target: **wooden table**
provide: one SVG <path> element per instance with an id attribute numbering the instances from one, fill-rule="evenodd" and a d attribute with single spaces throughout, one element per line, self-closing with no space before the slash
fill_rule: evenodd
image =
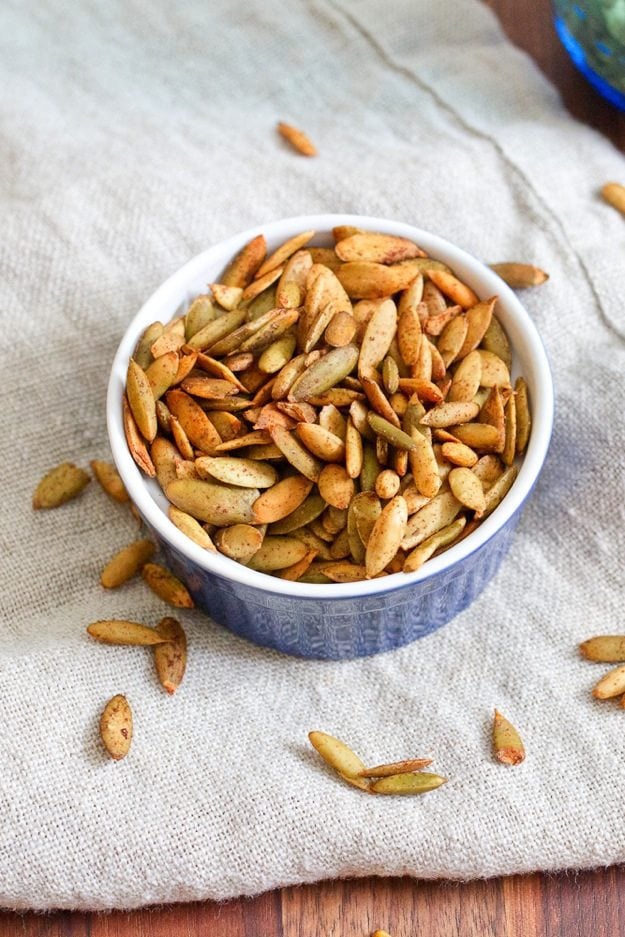
<path id="1" fill-rule="evenodd" d="M 0 937 L 44 937 L 196 937 L 368 937 L 375 928 L 387 929 L 394 937 L 569 937 L 592 934 L 614 937 L 625 932 L 625 869 L 613 868 L 601 871 L 553 876 L 535 874 L 461 885 L 442 882 L 427 883 L 404 879 L 373 879 L 331 882 L 285 889 L 255 898 L 236 900 L 223 904 L 206 902 L 130 913 L 115 912 L 109 915 L 58 913 L 51 915 L 0 913 Z M 569 62 L 552 28 L 549 0 L 484 0 L 500 18 L 511 39 L 528 52 L 557 87 L 572 114 L 609 137 L 617 147 L 625 150 L 625 114 L 619 114 L 595 93 Z"/>

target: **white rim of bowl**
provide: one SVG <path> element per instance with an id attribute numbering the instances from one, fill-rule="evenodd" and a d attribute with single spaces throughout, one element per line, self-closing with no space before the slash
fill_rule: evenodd
<path id="1" fill-rule="evenodd" d="M 107 424 L 113 457 L 130 497 L 150 525 L 177 550 L 200 567 L 217 576 L 264 592 L 306 599 L 351 599 L 389 593 L 438 576 L 477 551 L 501 529 L 520 508 L 535 484 L 547 454 L 553 425 L 554 391 L 547 355 L 534 323 L 512 290 L 490 269 L 471 255 L 442 238 L 406 223 L 350 214 L 300 216 L 258 225 L 218 243 L 190 260 L 165 281 L 144 304 L 128 326 L 114 358 L 107 392 Z M 252 570 L 220 554 L 205 550 L 191 540 L 174 525 L 150 495 L 141 472 L 134 462 L 126 444 L 121 415 L 121 402 L 129 357 L 140 334 L 148 324 L 163 316 L 159 305 L 171 294 L 180 291 L 210 263 L 213 254 L 232 255 L 257 234 L 264 233 L 268 240 L 289 237 L 302 230 L 313 229 L 325 236 L 336 225 L 350 225 L 408 237 L 423 245 L 434 258 L 443 260 L 482 295 L 497 295 L 506 308 L 506 314 L 523 333 L 535 371 L 534 404 L 530 440 L 516 479 L 506 497 L 493 513 L 469 536 L 413 573 L 396 573 L 377 579 L 348 583 L 320 584 L 292 582 Z"/>

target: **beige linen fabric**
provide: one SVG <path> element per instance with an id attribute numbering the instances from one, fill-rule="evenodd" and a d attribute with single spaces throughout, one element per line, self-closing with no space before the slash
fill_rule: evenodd
<path id="1" fill-rule="evenodd" d="M 599 183 L 625 176 L 623 159 L 605 140 L 573 122 L 532 64 L 505 41 L 492 15 L 477 0 L 284 2 L 88 0 L 5 0 L 0 13 L 2 88 L 0 143 L 2 372 L 1 397 L 0 536 L 2 555 L 0 670 L 0 905 L 18 908 L 105 908 L 256 893 L 282 884 L 375 873 L 461 879 L 540 869 L 592 866 L 625 860 L 625 712 L 588 696 L 602 668 L 579 660 L 575 645 L 591 634 L 623 630 L 623 418 L 625 221 L 595 196 Z M 112 553 L 136 535 L 135 521 L 92 483 L 79 500 L 55 512 L 31 512 L 31 492 L 43 472 L 60 461 L 108 457 L 103 406 L 109 366 L 123 329 L 144 299 L 185 260 L 226 235 L 278 217 L 335 210 L 397 218 L 437 232 L 487 261 L 518 259 L 538 263 L 552 274 L 548 285 L 523 297 L 547 345 L 557 385 L 557 419 L 550 457 L 503 568 L 478 602 L 444 629 L 400 651 L 349 663 L 304 662 L 241 642 L 198 613 L 182 614 L 191 645 L 187 679 L 174 699 L 159 690 L 149 652 L 95 645 L 83 632 L 88 621 L 118 615 L 153 623 L 167 610 L 139 581 L 110 594 L 98 587 L 99 570 Z M 370 798 L 342 784 L 320 763 L 305 741 L 310 728 L 322 728 L 346 739 L 368 762 L 427 754 L 451 781 L 423 799 Z M 107 761 L 97 738 L 97 717 L 106 698 L 125 691 L 135 711 L 135 741 L 125 763 Z M 515 770 L 493 763 L 489 745 L 490 718 L 495 704 L 518 724 L 526 740 L 528 760 Z M 277 118 L 303 125 L 320 148 L 319 159 L 294 155 L 274 132 Z"/>

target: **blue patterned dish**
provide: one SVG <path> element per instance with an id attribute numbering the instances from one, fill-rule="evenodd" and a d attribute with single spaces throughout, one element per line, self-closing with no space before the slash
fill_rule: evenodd
<path id="1" fill-rule="evenodd" d="M 553 414 L 553 387 L 546 355 L 533 323 L 514 294 L 489 268 L 442 239 L 406 224 L 381 219 L 344 215 L 318 215 L 284 220 L 247 231 L 219 244 L 190 261 L 157 290 L 134 319 L 121 342 L 112 367 L 107 400 L 107 419 L 113 456 L 131 497 L 160 545 L 172 570 L 186 583 L 198 607 L 239 636 L 289 654 L 318 659 L 351 659 L 397 648 L 439 628 L 471 604 L 495 574 L 506 553 L 521 512 L 542 467 L 549 445 Z M 332 243 L 329 233 L 335 225 L 347 225 L 396 234 L 413 239 L 435 257 L 447 263 L 482 297 L 499 294 L 498 314 L 510 338 L 514 353 L 513 374 L 524 373 L 533 405 L 532 436 L 515 483 L 499 507 L 469 536 L 410 575 L 400 573 L 364 582 L 324 585 L 289 582 L 252 570 L 221 555 L 203 550 L 178 530 L 167 517 L 167 503 L 156 482 L 144 478 L 130 456 L 122 427 L 121 404 L 129 356 L 145 327 L 156 319 L 165 322 L 185 309 L 192 298 L 216 280 L 230 258 L 245 242 L 263 230 L 270 249 L 297 232 L 312 228 L 319 232 L 314 244 Z"/>

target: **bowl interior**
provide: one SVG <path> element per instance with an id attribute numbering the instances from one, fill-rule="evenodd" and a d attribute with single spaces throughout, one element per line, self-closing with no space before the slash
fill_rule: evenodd
<path id="1" fill-rule="evenodd" d="M 256 227 L 217 244 L 188 262 L 156 290 L 132 321 L 121 341 L 112 366 L 107 399 L 107 423 L 114 460 L 132 499 L 146 520 L 158 533 L 199 567 L 236 582 L 242 582 L 268 592 L 312 598 L 351 598 L 390 591 L 436 575 L 478 549 L 518 510 L 529 493 L 540 471 L 548 448 L 553 418 L 553 386 L 545 351 L 533 323 L 516 296 L 494 272 L 471 256 L 443 239 L 407 224 L 381 219 L 349 215 L 319 215 L 287 219 Z M 492 514 L 469 536 L 439 556 L 431 559 L 416 573 L 397 573 L 366 582 L 324 585 L 289 582 L 250 569 L 222 555 L 205 551 L 180 532 L 167 516 L 168 503 L 157 482 L 142 475 L 128 451 L 123 430 L 121 411 L 128 361 L 141 334 L 156 319 L 164 323 L 185 310 L 196 295 L 205 292 L 208 282 L 216 282 L 229 260 L 249 239 L 262 232 L 266 236 L 269 250 L 296 233 L 309 229 L 319 232 L 311 243 L 320 246 L 334 244 L 330 229 L 336 225 L 353 225 L 365 229 L 400 235 L 413 239 L 433 257 L 446 263 L 483 298 L 498 294 L 497 314 L 510 339 L 513 353 L 512 379 L 522 374 L 528 383 L 533 422 L 530 440 L 517 477 L 508 494 Z"/>

